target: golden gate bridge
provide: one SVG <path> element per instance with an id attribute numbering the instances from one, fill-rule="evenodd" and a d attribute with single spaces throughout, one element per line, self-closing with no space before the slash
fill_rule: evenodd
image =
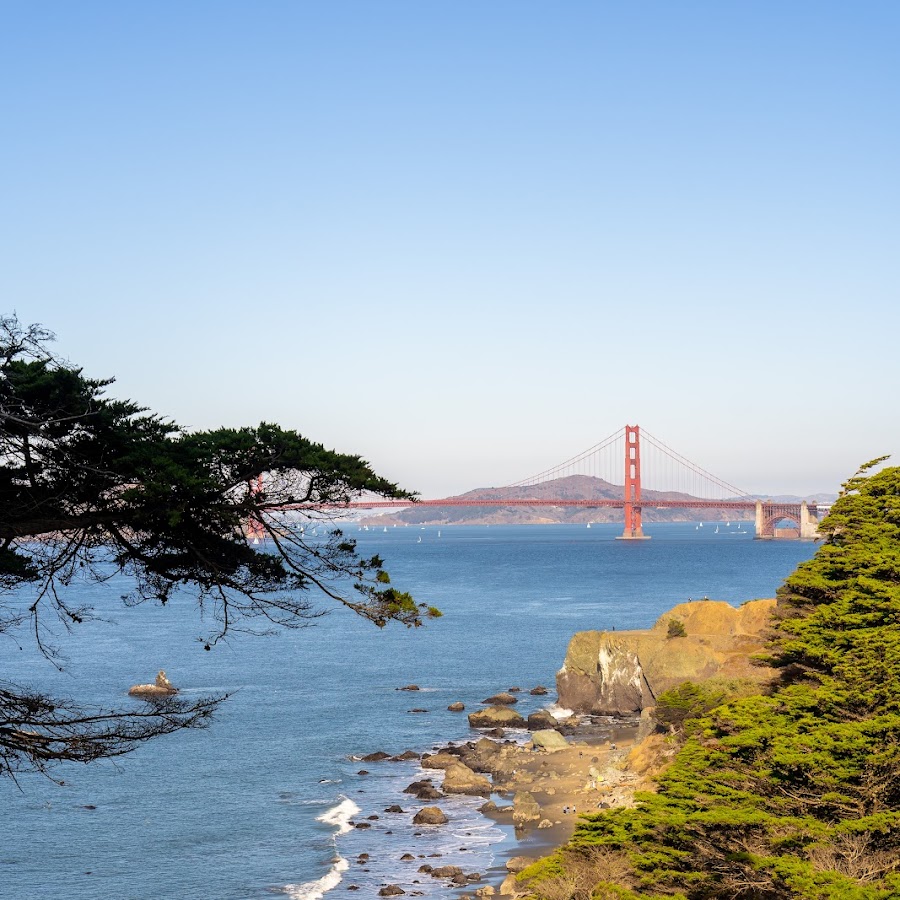
<path id="1" fill-rule="evenodd" d="M 734 511 L 738 515 L 752 515 L 755 521 L 755 537 L 763 539 L 782 537 L 812 539 L 817 536 L 819 506 L 814 502 L 771 502 L 752 495 L 714 475 L 675 451 L 663 442 L 638 426 L 625 425 L 613 434 L 579 454 L 555 466 L 501 488 L 481 489 L 462 496 L 414 501 L 377 498 L 361 499 L 338 505 L 329 505 L 329 510 L 441 507 L 567 507 L 624 509 L 623 540 L 645 540 L 642 517 L 644 508 Z M 622 484 L 618 496 L 574 497 L 561 495 L 534 496 L 534 488 L 542 484 L 552 489 L 566 484 L 562 480 L 574 475 L 588 476 L 611 485 Z M 262 524 L 250 522 L 249 537 L 262 537 Z M 791 521 L 796 527 L 792 529 L 777 529 L 778 522 Z M 643 495 L 642 491 L 651 491 L 653 498 Z M 252 490 L 261 490 L 260 480 Z"/>

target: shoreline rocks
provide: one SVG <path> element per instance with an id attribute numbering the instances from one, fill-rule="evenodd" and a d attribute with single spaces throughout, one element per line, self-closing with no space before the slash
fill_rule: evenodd
<path id="1" fill-rule="evenodd" d="M 468 722 L 472 728 L 525 728 L 526 720 L 517 712 L 505 706 L 491 706 L 486 709 L 468 714 Z"/>

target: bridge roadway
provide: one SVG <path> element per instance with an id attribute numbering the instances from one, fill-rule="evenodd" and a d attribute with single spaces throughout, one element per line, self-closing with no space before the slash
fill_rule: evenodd
<path id="1" fill-rule="evenodd" d="M 816 504 L 803 502 L 797 503 L 768 503 L 757 500 L 728 500 L 680 499 L 644 501 L 632 500 L 630 505 L 634 510 L 647 509 L 668 509 L 723 510 L 754 514 L 756 537 L 764 539 L 787 537 L 797 537 L 808 540 L 818 538 L 818 509 Z M 354 501 L 343 504 L 329 504 L 328 508 L 356 509 L 434 507 L 569 507 L 592 508 L 624 508 L 628 517 L 628 502 L 623 498 L 573 499 L 505 499 L 446 498 L 434 500 L 420 500 L 416 501 L 379 499 Z M 794 533 L 777 528 L 777 523 L 785 519 L 791 520 L 798 526 Z M 642 530 L 629 533 L 626 525 L 625 538 L 644 538 Z"/>
<path id="2" fill-rule="evenodd" d="M 470 499 L 448 498 L 446 499 L 409 501 L 387 500 L 357 501 L 341 504 L 341 508 L 397 508 L 420 507 L 526 507 L 545 506 L 549 507 L 624 508 L 626 501 L 622 498 L 617 499 L 609 498 L 585 500 L 563 499 Z M 655 500 L 633 504 L 645 508 L 667 509 L 674 508 L 710 509 L 732 510 L 754 512 L 757 505 L 756 501 L 670 500 L 663 501 Z"/>

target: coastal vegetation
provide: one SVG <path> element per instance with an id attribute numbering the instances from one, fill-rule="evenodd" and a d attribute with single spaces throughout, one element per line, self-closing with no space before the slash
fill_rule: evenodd
<path id="1" fill-rule="evenodd" d="M 107 582 L 121 575 L 127 604 L 154 601 L 164 604 L 179 592 L 190 592 L 211 629 L 201 638 L 207 651 L 232 631 L 304 627 L 322 613 L 309 597 L 331 600 L 381 627 L 392 621 L 415 627 L 437 612 L 394 588 L 379 556 L 361 557 L 353 540 L 331 527 L 329 509 L 365 492 L 387 498 L 413 499 L 411 494 L 377 475 L 362 457 L 339 453 L 275 425 L 191 432 L 131 402 L 106 396 L 111 380 L 92 379 L 48 350 L 52 335 L 39 325 L 23 326 L 13 317 L 0 317 L 0 635 L 29 634 L 46 658 L 59 662 L 54 633 L 74 628 L 93 615 L 72 588 L 79 581 Z M 134 709 L 95 709 L 0 680 L 0 774 L 41 771 L 64 760 L 85 762 L 123 754 L 150 737 L 206 724 L 218 698 L 186 702 L 172 696 Z M 285 510 L 296 510 L 325 524 L 324 533 L 311 538 Z M 256 535 L 259 547 L 248 543 L 248 531 Z"/>
<path id="2" fill-rule="evenodd" d="M 682 685 L 659 698 L 658 716 L 681 748 L 672 763 L 659 775 L 657 792 L 638 794 L 636 807 L 585 814 L 567 846 L 521 873 L 520 880 L 540 900 L 597 900 L 601 898 L 674 897 L 691 900 L 885 900 L 900 896 L 900 468 L 892 467 L 870 475 L 876 459 L 851 478 L 820 529 L 826 538 L 813 559 L 800 565 L 779 591 L 767 662 L 778 674 L 767 690 L 732 684 Z"/>

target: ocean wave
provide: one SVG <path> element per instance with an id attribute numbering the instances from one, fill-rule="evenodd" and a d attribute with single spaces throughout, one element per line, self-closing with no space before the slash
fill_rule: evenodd
<path id="1" fill-rule="evenodd" d="M 317 821 L 334 826 L 338 829 L 336 834 L 341 835 L 350 832 L 353 828 L 350 821 L 354 815 L 360 812 L 360 807 L 350 799 L 344 798 L 339 804 L 328 810 L 316 819 Z"/>
<path id="2" fill-rule="evenodd" d="M 349 867 L 349 862 L 338 855 L 334 860 L 331 868 L 327 874 L 316 880 L 297 885 L 289 884 L 280 890 L 293 900 L 321 900 L 324 894 L 336 887 L 342 881 L 342 875 Z"/>
<path id="3" fill-rule="evenodd" d="M 545 708 L 549 712 L 558 720 L 561 720 L 569 718 L 575 714 L 573 710 L 562 707 L 557 704 L 552 704 Z"/>

